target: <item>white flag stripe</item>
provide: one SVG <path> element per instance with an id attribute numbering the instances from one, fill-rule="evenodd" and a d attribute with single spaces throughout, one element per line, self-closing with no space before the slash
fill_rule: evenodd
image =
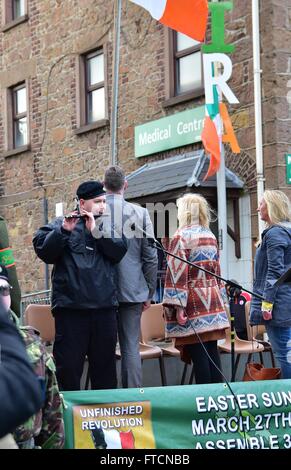
<path id="1" fill-rule="evenodd" d="M 221 152 L 222 148 L 222 143 L 223 129 L 222 120 L 220 114 L 217 114 L 213 120 L 214 123 L 217 131 L 217 134 L 219 139 L 220 149 Z"/>
<path id="2" fill-rule="evenodd" d="M 141 6 L 151 13 L 151 15 L 154 19 L 159 20 L 163 15 L 166 7 L 167 1 L 168 0 L 129 0 Z"/>
<path id="3" fill-rule="evenodd" d="M 106 443 L 107 443 L 107 449 L 122 449 L 121 441 L 119 432 L 116 430 L 115 429 L 111 430 L 107 430 L 103 429 L 104 434 Z"/>

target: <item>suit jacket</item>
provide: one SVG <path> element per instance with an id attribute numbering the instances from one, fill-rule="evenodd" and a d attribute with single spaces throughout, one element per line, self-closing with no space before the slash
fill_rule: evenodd
<path id="1" fill-rule="evenodd" d="M 141 303 L 151 299 L 155 293 L 157 278 L 157 265 L 158 263 L 156 250 L 149 242 L 145 234 L 149 234 L 150 238 L 154 236 L 153 227 L 147 210 L 137 205 L 128 202 L 120 195 L 107 194 L 106 199 L 107 207 L 111 217 L 111 221 L 117 233 L 123 233 L 127 239 L 128 245 L 127 253 L 117 266 L 118 280 L 118 302 Z"/>

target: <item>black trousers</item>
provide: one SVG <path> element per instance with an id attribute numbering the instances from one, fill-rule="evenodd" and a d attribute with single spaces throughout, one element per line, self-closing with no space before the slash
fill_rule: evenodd
<path id="1" fill-rule="evenodd" d="M 61 390 L 80 390 L 80 381 L 83 371 L 84 364 L 86 356 L 88 357 L 90 380 L 91 379 L 91 389 L 111 389 L 116 388 L 117 384 L 115 351 L 117 338 L 117 308 L 82 310 L 60 309 L 54 310 L 56 334 L 53 352 L 56 363 L 56 373 L 59 386 Z"/>
<path id="2" fill-rule="evenodd" d="M 195 379 L 196 384 L 218 383 L 222 381 L 222 377 L 220 373 L 216 368 L 207 355 L 205 351 L 200 343 L 196 343 L 185 346 L 191 357 L 194 369 Z M 220 357 L 217 346 L 217 341 L 211 341 L 203 343 L 203 344 L 212 360 L 217 366 L 221 370 L 221 366 Z"/>

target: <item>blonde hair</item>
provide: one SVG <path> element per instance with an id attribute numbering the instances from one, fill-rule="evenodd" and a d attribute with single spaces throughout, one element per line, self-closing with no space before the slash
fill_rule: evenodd
<path id="1" fill-rule="evenodd" d="M 200 225 L 208 228 L 211 221 L 211 214 L 212 212 L 209 205 L 207 201 L 203 196 L 196 194 L 192 193 L 188 193 L 183 196 L 177 200 L 178 214 L 179 228 L 181 228 L 190 225 Z"/>
<path id="2" fill-rule="evenodd" d="M 268 213 L 269 219 L 270 217 L 271 224 L 277 224 L 286 221 L 290 222 L 291 214 L 290 201 L 288 197 L 284 192 L 277 190 L 266 190 L 263 195 L 263 199 L 265 200 L 267 207 Z"/>

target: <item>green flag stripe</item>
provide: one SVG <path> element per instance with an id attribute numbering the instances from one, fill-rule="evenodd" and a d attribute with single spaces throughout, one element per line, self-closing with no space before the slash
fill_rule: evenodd
<path id="1" fill-rule="evenodd" d="M 217 89 L 217 88 L 214 84 L 213 88 L 214 102 L 213 104 L 206 104 L 207 110 L 209 115 L 212 120 L 219 114 L 219 99 Z"/>

